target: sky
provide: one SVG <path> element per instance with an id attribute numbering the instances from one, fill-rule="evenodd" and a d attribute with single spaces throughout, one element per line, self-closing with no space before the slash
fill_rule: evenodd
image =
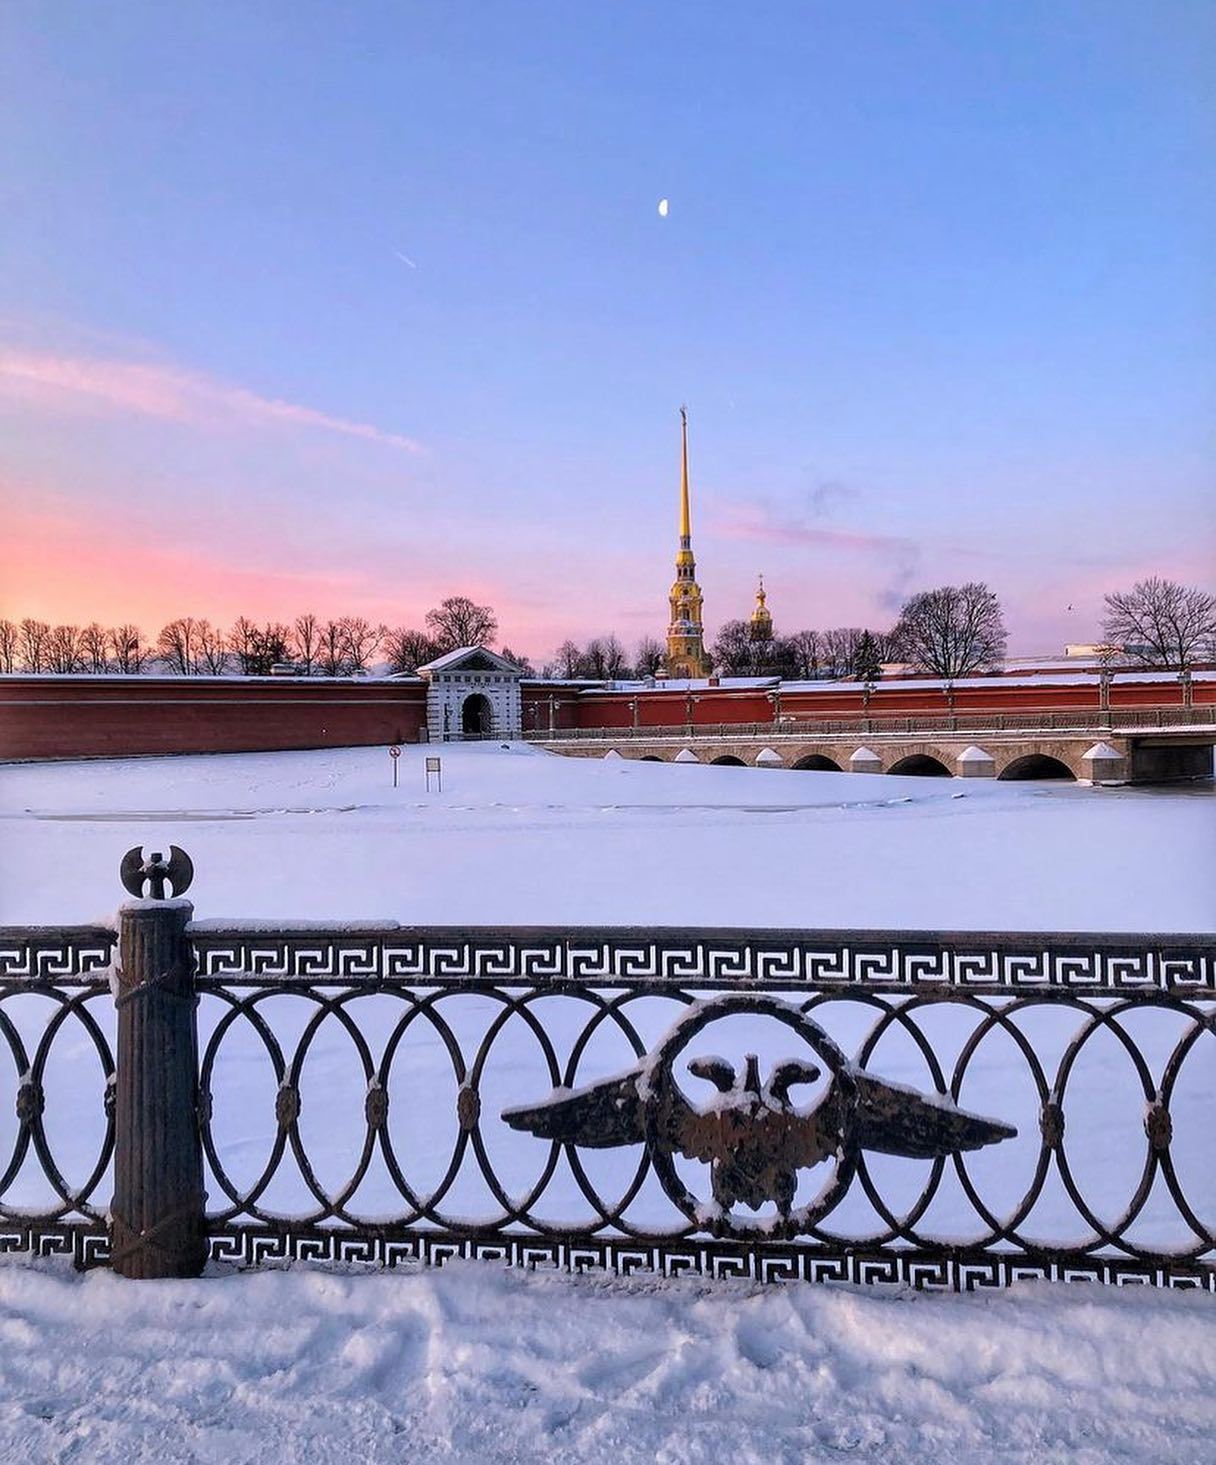
<path id="1" fill-rule="evenodd" d="M 1215 415 L 1216 93 L 1210 85 L 1216 10 L 1207 0 L 804 0 L 760 6 L 632 3 L 154 3 L 5 0 L 0 33 L 0 615 L 160 625 L 177 615 L 286 619 L 306 609 L 414 626 L 444 594 L 466 594 L 495 606 L 505 642 L 542 659 L 565 637 L 663 635 L 676 541 L 680 403 L 689 405 L 695 546 L 708 630 L 748 612 L 761 570 L 778 629 L 890 623 L 906 595 L 936 584 L 986 580 L 1003 600 L 1014 652 L 1045 652 L 1098 637 L 1103 594 L 1149 574 L 1216 583 Z"/>

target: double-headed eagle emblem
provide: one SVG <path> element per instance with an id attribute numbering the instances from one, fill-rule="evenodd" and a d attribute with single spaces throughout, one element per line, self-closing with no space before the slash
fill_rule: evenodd
<path id="1" fill-rule="evenodd" d="M 929 1095 L 875 1076 L 848 1061 L 824 1031 L 794 1006 L 773 997 L 752 994 L 696 1004 L 649 1055 L 628 1071 L 575 1091 L 557 1089 L 541 1104 L 504 1110 L 507 1125 L 548 1140 L 597 1149 L 645 1142 L 664 1190 L 688 1215 L 719 1230 L 731 1231 L 730 1209 L 739 1204 L 754 1210 L 774 1203 L 784 1231 L 793 1234 L 815 1223 L 840 1200 L 851 1182 L 860 1150 L 931 1159 L 980 1148 L 1016 1136 L 1014 1126 L 959 1109 L 946 1095 Z M 797 1032 L 832 1076 L 826 1088 L 809 1108 L 800 1108 L 790 1090 L 819 1081 L 821 1064 L 803 1059 L 779 1060 L 763 1082 L 757 1056 L 747 1055 L 741 1070 L 721 1057 L 697 1056 L 686 1064 L 689 1073 L 712 1084 L 718 1092 L 707 1106 L 697 1107 L 684 1095 L 674 1075 L 674 1061 L 702 1029 L 723 1017 L 743 1013 L 774 1017 Z M 714 1207 L 706 1208 L 689 1191 L 673 1165 L 676 1154 L 709 1164 Z M 813 1203 L 794 1210 L 799 1172 L 835 1160 L 835 1175 Z"/>

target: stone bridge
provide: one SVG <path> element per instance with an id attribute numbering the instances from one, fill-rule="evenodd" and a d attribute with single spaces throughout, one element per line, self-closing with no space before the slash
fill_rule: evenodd
<path id="1" fill-rule="evenodd" d="M 1077 729 L 885 731 L 862 727 L 849 734 L 835 729 L 818 735 L 802 726 L 796 731 L 746 729 L 734 734 L 726 729 L 582 729 L 562 735 L 530 737 L 528 741 L 562 755 L 600 758 L 612 756 L 653 761 L 947 777 L 991 777 L 1009 780 L 1056 779 L 1099 785 L 1163 782 L 1212 776 L 1216 724 L 1127 730 L 1099 726 Z"/>

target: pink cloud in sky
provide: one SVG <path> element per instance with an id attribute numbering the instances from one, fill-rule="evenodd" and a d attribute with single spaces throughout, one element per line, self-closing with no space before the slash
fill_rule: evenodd
<path id="1" fill-rule="evenodd" d="M 0 393 L 53 410 L 106 409 L 201 425 L 271 426 L 289 424 L 364 439 L 413 453 L 422 451 L 417 441 L 372 425 L 336 416 L 280 399 L 263 397 L 247 389 L 176 367 L 103 358 L 68 357 L 0 347 Z"/>
<path id="2" fill-rule="evenodd" d="M 913 541 L 902 537 L 809 524 L 797 517 L 779 514 L 761 502 L 741 502 L 711 516 L 708 529 L 716 537 L 728 540 L 767 542 L 784 545 L 794 544 L 819 545 L 833 549 L 849 549 L 863 552 L 906 553 L 916 548 Z"/>

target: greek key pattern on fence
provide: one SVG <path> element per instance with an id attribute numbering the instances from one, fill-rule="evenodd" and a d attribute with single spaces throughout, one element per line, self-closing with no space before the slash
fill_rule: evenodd
<path id="1" fill-rule="evenodd" d="M 0 928 L 0 983 L 16 981 L 70 983 L 78 979 L 93 981 L 110 967 L 116 937 L 114 930 L 99 927 L 55 928 Z"/>
<path id="2" fill-rule="evenodd" d="M 794 1281 L 901 1285 L 923 1290 L 972 1291 L 999 1288 L 1021 1281 L 1085 1281 L 1113 1285 L 1147 1285 L 1189 1290 L 1215 1290 L 1211 1275 L 1121 1259 L 1079 1258 L 1069 1261 L 1041 1260 L 959 1251 L 953 1253 L 832 1248 L 768 1244 L 762 1248 L 709 1240 L 695 1246 L 602 1240 L 567 1242 L 504 1235 L 496 1238 L 417 1232 L 399 1237 L 357 1234 L 337 1229 L 273 1231 L 255 1227 L 227 1227 L 211 1235 L 211 1260 L 244 1268 L 303 1262 L 383 1268 L 441 1264 L 452 1259 L 493 1261 L 523 1269 L 547 1268 L 577 1273 L 605 1271 L 622 1276 L 644 1274 L 767 1282 Z"/>
<path id="3" fill-rule="evenodd" d="M 880 988 L 914 989 L 940 985 L 981 993 L 1048 991 L 1122 994 L 1158 990 L 1216 993 L 1216 953 L 1185 938 L 1087 935 L 1065 936 L 947 933 L 920 936 L 894 932 L 648 931 L 573 929 L 566 931 L 442 930 L 230 932 L 198 925 L 191 931 L 201 977 L 233 983 L 364 979 L 390 981 L 487 981 L 517 985 L 562 981 L 619 985 L 682 981 L 710 989 L 735 987 Z"/>

